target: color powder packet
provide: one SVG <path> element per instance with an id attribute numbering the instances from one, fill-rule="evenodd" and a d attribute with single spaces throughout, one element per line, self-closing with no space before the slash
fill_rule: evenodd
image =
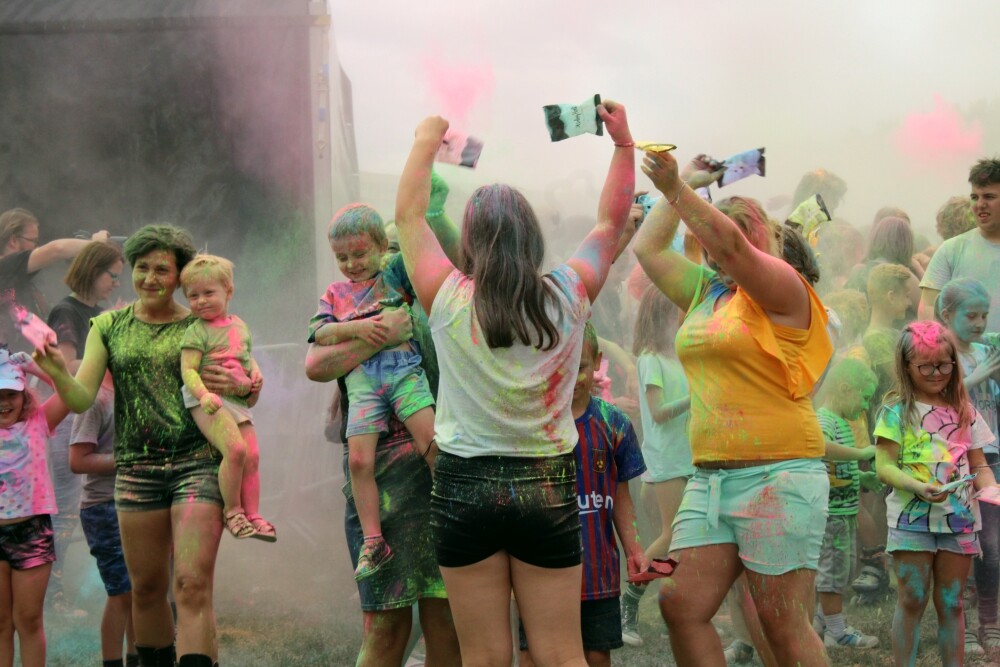
<path id="1" fill-rule="evenodd" d="M 484 146 L 483 141 L 453 130 L 448 130 L 434 159 L 438 162 L 457 165 L 469 168 L 475 168 Z"/>
<path id="2" fill-rule="evenodd" d="M 630 583 L 636 584 L 648 582 L 658 578 L 668 577 L 672 575 L 678 564 L 673 558 L 654 558 L 650 562 L 646 570 L 628 579 Z"/>
<path id="3" fill-rule="evenodd" d="M 667 152 L 675 150 L 677 146 L 673 144 L 647 141 L 636 141 L 634 145 L 636 150 L 644 151 L 657 152 L 655 153 Z"/>
<path id="4" fill-rule="evenodd" d="M 719 181 L 719 186 L 723 187 L 753 175 L 765 176 L 766 163 L 764 154 L 765 148 L 760 148 L 749 150 L 730 157 L 723 161 L 722 165 L 726 170 Z"/>
<path id="5" fill-rule="evenodd" d="M 15 324 L 19 329 L 23 337 L 38 350 L 44 353 L 47 343 L 57 345 L 57 337 L 55 333 L 45 322 L 22 306 L 14 305 L 13 307 Z"/>
<path id="6" fill-rule="evenodd" d="M 545 105 L 543 109 L 551 140 L 554 142 L 587 133 L 603 136 L 603 122 L 598 114 L 596 108 L 601 102 L 600 95 L 596 94 L 577 105 L 563 104 Z"/>
<path id="7" fill-rule="evenodd" d="M 786 220 L 787 224 L 798 227 L 804 237 L 814 246 L 818 229 L 832 218 L 821 196 L 817 193 L 799 204 Z"/>

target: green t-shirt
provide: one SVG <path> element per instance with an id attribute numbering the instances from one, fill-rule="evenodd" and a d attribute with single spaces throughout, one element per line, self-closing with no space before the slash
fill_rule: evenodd
<path id="1" fill-rule="evenodd" d="M 827 465 L 830 482 L 828 513 L 832 516 L 855 516 L 858 512 L 860 489 L 860 470 L 857 461 L 823 461 Z M 855 447 L 856 443 L 853 431 L 847 421 L 825 408 L 819 408 L 816 412 L 825 440 L 848 447 Z"/>
<path id="2" fill-rule="evenodd" d="M 176 322 L 157 324 L 145 323 L 134 316 L 134 304 L 123 309 L 104 313 L 92 320 L 92 325 L 99 333 L 108 353 L 108 365 L 115 384 L 115 437 L 114 456 L 116 465 L 149 464 L 162 464 L 172 459 L 184 457 L 208 445 L 183 402 L 181 394 L 181 342 L 187 329 L 197 318 L 191 315 Z"/>
<path id="3" fill-rule="evenodd" d="M 195 349 L 203 354 L 198 373 L 208 365 L 224 365 L 231 361 L 237 361 L 249 378 L 251 370 L 251 354 L 252 340 L 249 328 L 239 317 L 231 316 L 230 324 L 223 326 L 210 326 L 199 318 L 194 321 L 184 334 L 181 344 L 181 349 Z M 227 400 L 242 406 L 247 406 L 247 397 L 233 396 L 226 396 Z"/>

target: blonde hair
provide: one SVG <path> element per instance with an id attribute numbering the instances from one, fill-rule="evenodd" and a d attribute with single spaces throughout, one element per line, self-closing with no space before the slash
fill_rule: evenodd
<path id="1" fill-rule="evenodd" d="M 867 292 L 870 303 L 883 302 L 889 291 L 902 291 L 913 274 L 907 267 L 899 264 L 885 263 L 872 268 L 867 281 Z"/>
<path id="2" fill-rule="evenodd" d="M 194 257 L 184 268 L 180 274 L 180 281 L 185 292 L 192 283 L 198 280 L 215 280 L 221 282 L 227 290 L 232 290 L 234 283 L 233 263 L 227 259 L 214 255 L 202 254 Z"/>
<path id="3" fill-rule="evenodd" d="M 780 225 L 769 217 L 759 202 L 751 198 L 735 196 L 720 200 L 715 207 L 737 224 L 747 238 L 757 249 L 777 257 L 781 257 L 783 248 L 783 236 Z"/>
<path id="4" fill-rule="evenodd" d="M 38 221 L 34 214 L 27 210 L 22 208 L 12 208 L 0 214 L 0 251 L 5 246 L 12 237 L 20 235 L 32 224 L 38 225 Z"/>
<path id="5" fill-rule="evenodd" d="M 907 366 L 915 352 L 919 349 L 924 350 L 946 348 L 954 365 L 948 382 L 941 395 L 958 414 L 958 427 L 964 429 L 970 426 L 974 419 L 974 413 L 963 379 L 963 373 L 957 350 L 957 345 L 951 332 L 940 323 L 935 321 L 924 320 L 910 323 L 903 330 L 897 345 L 895 355 L 896 375 L 892 389 L 886 394 L 884 404 L 901 406 L 901 417 L 912 425 L 918 421 L 916 391 Z"/>

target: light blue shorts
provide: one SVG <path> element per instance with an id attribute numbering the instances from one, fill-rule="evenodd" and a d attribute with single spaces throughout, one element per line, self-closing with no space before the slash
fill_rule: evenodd
<path id="1" fill-rule="evenodd" d="M 419 410 L 435 405 L 426 377 L 420 365 L 422 358 L 420 354 L 410 351 L 383 351 L 376 354 L 351 371 L 345 380 L 349 400 L 348 419 L 346 434 L 349 438 L 357 435 L 389 432 L 388 419 L 391 412 L 403 423 Z"/>
<path id="2" fill-rule="evenodd" d="M 795 459 L 739 469 L 721 470 L 699 468 L 687 483 L 681 504 L 673 522 L 672 552 L 695 547 L 729 543 L 736 544 L 743 565 L 751 571 L 766 575 L 777 575 L 799 569 L 817 569 L 826 524 L 829 486 L 826 466 L 818 459 Z"/>
<path id="3" fill-rule="evenodd" d="M 962 534 L 921 532 L 905 530 L 889 527 L 888 532 L 886 551 L 890 553 L 897 551 L 916 552 L 932 552 L 945 551 L 964 555 L 977 556 L 981 555 L 978 533 L 966 533 Z"/>

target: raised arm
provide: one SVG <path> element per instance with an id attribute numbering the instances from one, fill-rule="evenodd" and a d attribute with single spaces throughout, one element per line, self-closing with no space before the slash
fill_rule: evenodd
<path id="1" fill-rule="evenodd" d="M 673 250 L 671 245 L 678 229 L 680 218 L 675 208 L 668 203 L 665 198 L 661 198 L 652 208 L 639 230 L 635 244 L 634 252 L 641 266 L 657 288 L 682 310 L 687 311 L 696 294 L 703 272 L 703 268 L 692 262 L 683 255 Z"/>
<path id="2" fill-rule="evenodd" d="M 108 352 L 97 329 L 92 327 L 88 335 L 83 359 L 75 377 L 70 375 L 65 361 L 58 347 L 50 344 L 46 346 L 45 355 L 36 351 L 33 356 L 38 365 L 52 378 L 54 387 L 70 411 L 80 413 L 88 409 L 93 403 L 107 368 Z"/>
<path id="3" fill-rule="evenodd" d="M 615 146 L 610 166 L 600 198 L 596 225 L 581 244 L 567 264 L 578 274 L 587 290 L 591 302 L 595 301 L 605 282 L 633 201 L 635 178 L 634 143 L 631 136 L 624 106 L 607 99 L 597 110 L 606 126 Z"/>
<path id="4" fill-rule="evenodd" d="M 678 213 L 711 257 L 754 301 L 771 314 L 788 319 L 781 323 L 803 328 L 808 327 L 810 307 L 806 289 L 794 268 L 781 259 L 756 248 L 743 233 L 737 224 L 716 208 L 699 197 L 679 176 L 677 164 L 672 154 L 647 152 L 642 166 L 643 170 Z"/>
<path id="5" fill-rule="evenodd" d="M 425 216 L 430 199 L 432 166 L 434 157 L 448 128 L 448 121 L 436 116 L 424 119 L 417 127 L 414 143 L 402 174 L 397 192 L 396 213 L 396 225 L 405 265 L 418 299 L 429 315 L 438 290 L 455 268 L 434 232 L 428 224 Z"/>
<path id="6" fill-rule="evenodd" d="M 92 235 L 91 239 L 58 239 L 45 244 L 33 250 L 29 256 L 27 268 L 29 274 L 38 271 L 60 260 L 70 260 L 80 253 L 86 245 L 92 241 L 108 241 L 110 237 L 106 229 Z"/>
<path id="7" fill-rule="evenodd" d="M 445 208 L 450 189 L 447 182 L 434 170 L 431 177 L 431 187 L 428 206 L 425 216 L 428 224 L 441 246 L 443 251 L 451 263 L 456 266 L 460 263 L 460 230 L 448 215 Z"/>

